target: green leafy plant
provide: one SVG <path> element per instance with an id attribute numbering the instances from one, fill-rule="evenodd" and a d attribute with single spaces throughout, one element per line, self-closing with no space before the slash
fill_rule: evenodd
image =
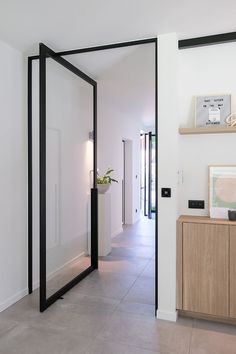
<path id="1" fill-rule="evenodd" d="M 114 170 L 110 168 L 108 168 L 105 174 L 101 176 L 97 173 L 97 184 L 111 184 L 113 182 L 118 183 L 118 181 L 113 178 L 112 177 L 111 175 Z"/>

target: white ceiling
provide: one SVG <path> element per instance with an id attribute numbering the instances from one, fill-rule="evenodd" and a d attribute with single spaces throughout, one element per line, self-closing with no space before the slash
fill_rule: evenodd
<path id="1" fill-rule="evenodd" d="M 133 46 L 131 47 L 126 47 L 114 49 L 98 51 L 78 54 L 64 56 L 64 58 L 83 71 L 94 79 L 100 79 L 103 73 L 113 67 L 134 51 L 138 49 L 141 46 Z"/>
<path id="2" fill-rule="evenodd" d="M 106 91 L 106 99 L 112 107 L 119 106 L 119 111 L 140 122 L 140 127 L 147 127 L 154 126 L 155 114 L 155 108 L 154 104 L 155 100 L 154 74 L 155 70 L 154 49 L 154 44 L 146 44 L 129 47 L 92 52 L 82 54 L 78 54 L 70 56 L 65 56 L 65 59 L 69 61 L 94 79 L 98 81 L 98 90 L 103 89 L 105 83 Z"/>
<path id="3" fill-rule="evenodd" d="M 162 33 L 177 32 L 179 38 L 183 38 L 232 31 L 236 29 L 235 17 L 236 9 L 236 4 L 235 0 L 159 0 L 0 0 L 0 39 L 7 42 L 23 51 L 30 53 L 37 52 L 38 42 L 44 42 L 57 50 L 61 50 L 141 38 L 155 36 Z"/>

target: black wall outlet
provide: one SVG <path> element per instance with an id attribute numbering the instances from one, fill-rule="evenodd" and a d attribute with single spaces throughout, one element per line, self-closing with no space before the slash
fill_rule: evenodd
<path id="1" fill-rule="evenodd" d="M 171 188 L 161 188 L 161 196 L 166 198 L 170 198 L 171 196 Z"/>
<path id="2" fill-rule="evenodd" d="M 204 200 L 189 200 L 188 203 L 188 208 L 195 209 L 203 209 L 205 208 L 205 204 Z"/>

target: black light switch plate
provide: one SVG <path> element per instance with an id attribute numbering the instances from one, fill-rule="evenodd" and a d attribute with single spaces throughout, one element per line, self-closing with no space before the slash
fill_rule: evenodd
<path id="1" fill-rule="evenodd" d="M 205 204 L 204 200 L 189 200 L 188 203 L 188 208 L 195 209 L 203 209 L 205 208 Z"/>
<path id="2" fill-rule="evenodd" d="M 165 198 L 170 198 L 171 196 L 171 188 L 161 188 L 161 196 Z"/>

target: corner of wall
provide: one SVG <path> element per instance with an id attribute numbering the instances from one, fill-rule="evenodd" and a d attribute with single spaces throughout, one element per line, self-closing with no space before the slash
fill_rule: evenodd
<path id="1" fill-rule="evenodd" d="M 177 182 L 178 158 L 178 120 L 179 116 L 178 107 L 178 41 L 176 33 L 174 33 L 158 36 L 158 140 L 158 169 L 159 173 L 158 210 L 158 308 L 158 317 L 160 318 L 173 320 L 176 308 L 176 229 L 177 207 L 177 197 L 178 193 Z M 171 198 L 161 198 L 161 187 L 170 187 L 172 191 Z"/>

